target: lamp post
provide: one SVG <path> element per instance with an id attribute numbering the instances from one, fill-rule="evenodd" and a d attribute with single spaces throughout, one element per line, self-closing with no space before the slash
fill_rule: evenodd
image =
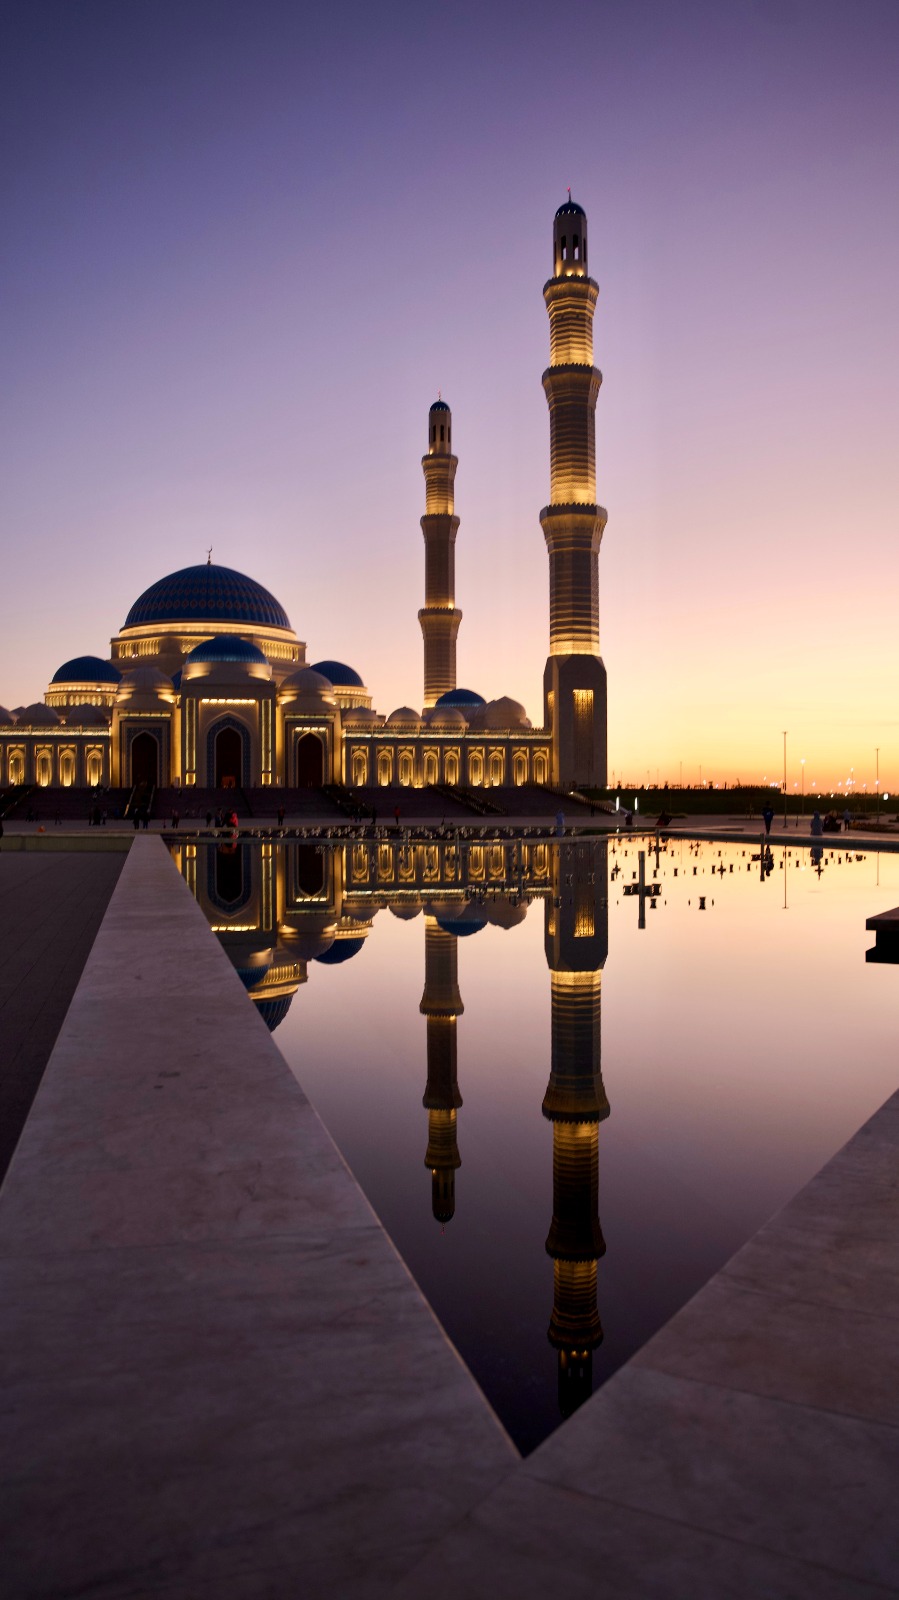
<path id="1" fill-rule="evenodd" d="M 787 827 L 787 730 L 783 730 L 783 782 L 784 804 L 784 826 Z"/>
<path id="2" fill-rule="evenodd" d="M 801 806 L 803 817 L 804 815 L 804 774 L 805 758 L 801 758 Z"/>
<path id="3" fill-rule="evenodd" d="M 876 764 L 876 813 L 879 819 L 880 809 L 879 765 L 879 747 L 877 747 L 875 752 Z"/>

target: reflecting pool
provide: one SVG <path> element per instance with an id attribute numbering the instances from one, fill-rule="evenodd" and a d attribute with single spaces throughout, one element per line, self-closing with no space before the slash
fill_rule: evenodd
<path id="1" fill-rule="evenodd" d="M 899 857 L 838 848 L 761 852 L 758 843 L 648 845 L 636 840 L 411 840 L 389 836 L 376 840 L 174 844 L 174 857 L 282 1051 L 442 1323 L 520 1449 L 529 1451 L 665 1322 L 893 1091 L 899 970 L 866 962 L 866 917 L 899 904 Z"/>

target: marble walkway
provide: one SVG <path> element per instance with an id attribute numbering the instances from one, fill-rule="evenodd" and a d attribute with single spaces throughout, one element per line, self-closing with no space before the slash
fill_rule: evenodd
<path id="1" fill-rule="evenodd" d="M 896 1351 L 899 1328 L 899 1094 L 566 1426 L 522 1462 L 436 1322 L 279 1053 L 158 838 L 141 835 L 128 856 L 0 1194 L 0 1594 L 10 1598 L 171 1596 L 171 1600 L 345 1600 L 566 1595 L 566 1600 L 853 1600 L 899 1592 L 899 1392 Z"/>

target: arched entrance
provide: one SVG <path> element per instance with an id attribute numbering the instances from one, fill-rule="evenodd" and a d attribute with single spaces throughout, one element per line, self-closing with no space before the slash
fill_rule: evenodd
<path id="1" fill-rule="evenodd" d="M 293 846 L 297 889 L 303 894 L 309 896 L 320 894 L 324 887 L 325 858 L 323 854 L 312 845 L 298 844 Z"/>
<path id="2" fill-rule="evenodd" d="M 218 846 L 215 853 L 215 886 L 218 905 L 224 909 L 232 909 L 247 898 L 244 887 L 244 848 L 233 844 Z"/>
<path id="3" fill-rule="evenodd" d="M 133 785 L 142 785 L 157 786 L 159 781 L 159 745 L 157 740 L 150 732 L 144 731 L 136 735 L 131 745 L 131 781 Z"/>
<path id="4" fill-rule="evenodd" d="M 215 736 L 215 788 L 235 788 L 241 786 L 243 769 L 243 738 L 241 733 L 235 726 L 228 726 L 221 729 Z"/>
<path id="5" fill-rule="evenodd" d="M 324 751 L 321 739 L 313 733 L 306 733 L 298 741 L 296 747 L 296 783 L 298 787 L 320 787 L 324 782 Z"/>

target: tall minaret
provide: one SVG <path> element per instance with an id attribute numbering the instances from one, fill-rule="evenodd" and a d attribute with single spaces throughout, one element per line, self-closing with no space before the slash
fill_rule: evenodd
<path id="1" fill-rule="evenodd" d="M 588 276 L 587 219 L 583 209 L 570 199 L 554 218 L 554 273 L 543 289 L 550 321 L 550 364 L 542 378 L 550 413 L 551 467 L 551 502 L 539 514 L 550 557 L 550 652 L 544 676 L 546 726 L 552 732 L 553 778 L 556 783 L 604 786 L 607 780 L 607 676 L 599 653 L 598 552 L 608 514 L 596 503 L 595 408 L 602 376 L 593 363 L 592 325 L 599 285 Z"/>
<path id="2" fill-rule="evenodd" d="M 457 1141 L 457 1110 L 463 1103 L 457 1085 L 456 1022 L 464 1010 L 457 980 L 457 938 L 440 927 L 434 917 L 425 914 L 425 985 L 419 1010 L 427 1017 L 427 1084 L 422 1103 L 428 1111 L 428 1145 L 424 1163 L 432 1174 L 432 1211 L 436 1220 L 446 1224 L 453 1216 L 455 1207 L 455 1172 L 461 1164 Z"/>
<path id="3" fill-rule="evenodd" d="M 546 953 L 551 976 L 552 1067 L 542 1109 L 553 1128 L 553 1217 L 545 1248 L 554 1262 L 554 1296 L 548 1338 L 558 1352 L 559 1407 L 563 1416 L 569 1415 L 592 1392 L 592 1352 L 604 1337 L 597 1308 L 597 1264 L 605 1250 L 598 1212 L 598 1171 L 599 1125 L 610 1113 L 601 1075 L 601 978 L 607 951 L 607 845 L 597 846 L 591 862 L 576 859 L 582 847 L 559 845 L 553 867 L 554 896 L 546 905 Z"/>
<path id="4" fill-rule="evenodd" d="M 460 519 L 454 515 L 454 480 L 458 461 L 452 450 L 452 420 L 450 407 L 439 397 L 429 411 L 429 447 L 422 461 L 426 485 L 426 513 L 421 519 L 426 555 L 425 578 L 425 606 L 418 612 L 424 639 L 424 706 L 432 708 L 441 694 L 456 688 L 456 640 L 462 613 L 455 606 L 454 546 Z"/>

